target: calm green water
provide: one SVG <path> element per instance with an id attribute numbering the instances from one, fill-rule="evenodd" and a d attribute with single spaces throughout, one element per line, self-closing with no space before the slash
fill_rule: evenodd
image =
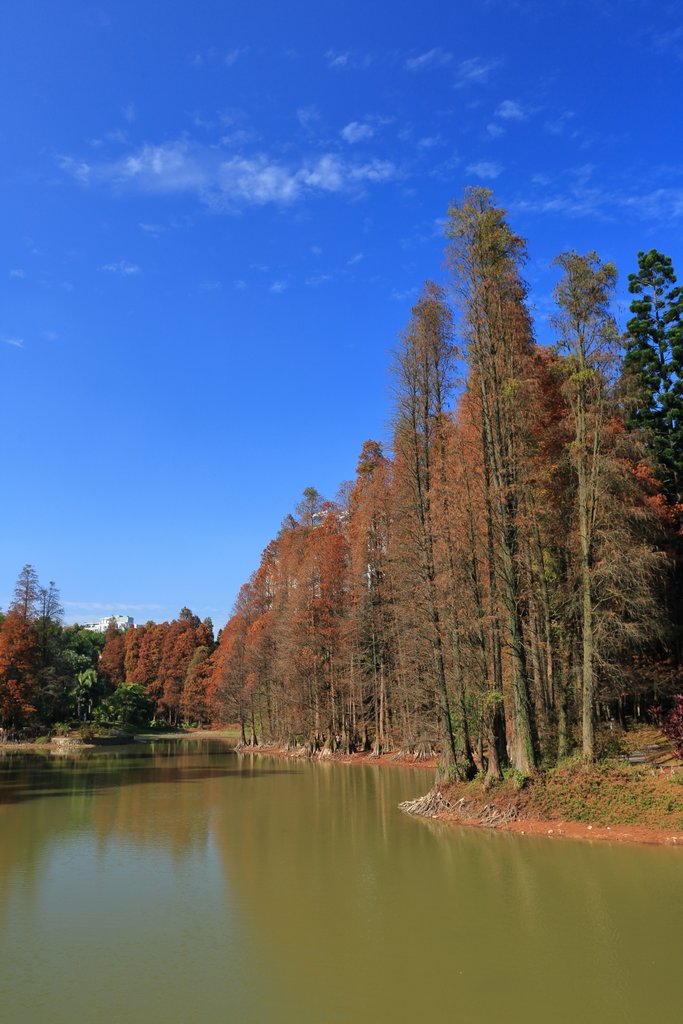
<path id="1" fill-rule="evenodd" d="M 667 849 L 597 846 L 439 826 L 403 816 L 395 805 L 428 789 L 430 775 L 418 770 L 299 763 L 235 755 L 217 742 L 156 742 L 148 746 L 67 759 L 14 754 L 0 759 L 0 1015 L 5 1021 L 108 1024 L 124 1020 L 166 1024 L 215 1021 L 302 1024 L 470 1020 L 620 1022 L 680 1018 L 681 926 L 683 922 L 683 851 Z"/>

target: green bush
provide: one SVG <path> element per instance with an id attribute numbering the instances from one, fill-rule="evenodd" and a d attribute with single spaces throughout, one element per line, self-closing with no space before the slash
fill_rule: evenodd
<path id="1" fill-rule="evenodd" d="M 522 790 L 526 785 L 530 778 L 514 767 L 509 767 L 503 771 L 504 778 L 512 782 L 513 785 L 516 790 Z"/>
<path id="2" fill-rule="evenodd" d="M 150 720 L 152 709 L 152 703 L 144 688 L 140 684 L 125 683 L 118 686 L 114 692 L 107 699 L 103 700 L 93 713 L 93 719 L 100 724 L 109 724 L 124 727 L 128 725 L 135 726 L 147 726 Z"/>
<path id="3" fill-rule="evenodd" d="M 622 735 L 618 732 L 611 730 L 597 737 L 597 755 L 599 760 L 621 758 L 627 755 L 628 749 Z"/>

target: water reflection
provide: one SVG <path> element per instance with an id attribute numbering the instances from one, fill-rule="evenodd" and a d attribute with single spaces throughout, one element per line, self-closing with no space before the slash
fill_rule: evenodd
<path id="1" fill-rule="evenodd" d="M 24 755 L 0 760 L 0 899 L 7 943 L 0 965 L 0 999 L 21 1021 L 95 1019 L 104 1024 L 119 1018 L 121 990 L 144 1020 L 171 1022 L 229 1016 L 235 1020 L 332 1024 L 351 1021 L 404 1021 L 436 1015 L 455 1020 L 484 1013 L 527 1022 L 534 1019 L 628 1021 L 671 1012 L 677 1001 L 677 953 L 683 861 L 679 850 L 600 847 L 440 826 L 401 816 L 396 803 L 424 791 L 430 776 L 418 770 L 291 762 L 230 753 L 220 744 L 159 743 L 53 761 Z"/>
<path id="2" fill-rule="evenodd" d="M 111 839 L 125 840 L 126 845 L 164 847 L 176 858 L 190 855 L 194 849 L 207 843 L 212 801 L 223 798 L 217 789 L 205 784 L 210 780 L 238 779 L 242 783 L 267 779 L 274 771 L 266 768 L 257 773 L 253 765 L 245 769 L 224 745 L 207 741 L 195 742 L 187 753 L 178 741 L 158 741 L 112 750 L 88 751 L 56 757 L 32 753 L 14 753 L 0 758 L 0 826 L 5 837 L 0 845 L 0 898 L 17 872 L 26 879 L 34 877 L 37 866 L 50 855 L 51 848 L 72 836 L 93 835 L 100 854 Z M 11 813 L 19 804 L 32 803 L 27 813 Z"/>

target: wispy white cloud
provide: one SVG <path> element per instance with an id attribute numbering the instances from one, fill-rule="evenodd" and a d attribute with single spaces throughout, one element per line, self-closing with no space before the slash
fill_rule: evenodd
<path id="1" fill-rule="evenodd" d="M 350 52 L 337 52 L 333 50 L 328 50 L 325 55 L 329 68 L 343 68 L 349 65 L 350 59 Z"/>
<path id="2" fill-rule="evenodd" d="M 452 54 L 438 47 L 405 60 L 405 69 L 412 71 L 419 71 L 431 68 L 443 67 L 451 62 L 452 58 Z"/>
<path id="3" fill-rule="evenodd" d="M 656 52 L 661 53 L 671 54 L 679 59 L 683 59 L 683 27 L 679 24 L 667 30 L 661 31 L 653 31 L 651 37 L 653 48 Z"/>
<path id="4" fill-rule="evenodd" d="M 58 159 L 58 163 L 61 169 L 72 176 L 83 185 L 88 185 L 90 181 L 90 177 L 91 167 L 86 161 L 79 161 L 67 156 L 63 156 Z"/>
<path id="5" fill-rule="evenodd" d="M 0 338 L 3 343 L 13 347 L 20 348 L 24 347 L 24 338 L 8 337 L 4 336 Z"/>
<path id="6" fill-rule="evenodd" d="M 331 152 L 290 166 L 260 152 L 250 156 L 235 155 L 227 156 L 215 148 L 176 141 L 159 145 L 145 145 L 135 152 L 119 160 L 90 166 L 85 177 L 77 161 L 62 162 L 62 167 L 82 183 L 100 184 L 152 194 L 194 193 L 214 210 L 233 211 L 249 205 L 290 204 L 314 193 L 357 193 L 369 185 L 385 183 L 398 177 L 398 169 L 391 161 L 374 158 L 361 162 L 346 159 Z"/>
<path id="7" fill-rule="evenodd" d="M 122 115 L 125 121 L 132 123 L 136 120 L 137 112 L 135 103 L 131 102 L 124 107 L 122 111 Z"/>
<path id="8" fill-rule="evenodd" d="M 9 277 L 15 279 L 26 279 L 26 273 L 24 269 L 19 268 L 15 268 L 9 270 Z"/>
<path id="9" fill-rule="evenodd" d="M 305 279 L 305 285 L 308 287 L 318 287 L 333 280 L 333 274 L 323 273 L 314 275 L 313 275 Z"/>
<path id="10" fill-rule="evenodd" d="M 353 266 L 359 263 L 365 258 L 365 254 L 362 252 L 358 252 L 353 255 L 347 260 L 347 266 Z"/>
<path id="11" fill-rule="evenodd" d="M 495 120 L 491 121 L 486 127 L 486 136 L 490 139 L 498 138 L 504 134 L 509 125 L 516 122 L 519 123 L 528 119 L 534 111 L 530 108 L 524 106 L 516 100 L 506 99 L 499 104 L 494 113 Z"/>
<path id="12" fill-rule="evenodd" d="M 247 283 L 242 279 L 234 279 L 233 282 L 233 288 L 237 290 L 245 290 L 247 287 Z"/>
<path id="13" fill-rule="evenodd" d="M 101 149 L 108 143 L 124 145 L 128 144 L 128 138 L 127 133 L 119 128 L 107 132 L 101 137 L 88 139 L 88 145 L 95 149 Z"/>
<path id="14" fill-rule="evenodd" d="M 572 217 L 593 216 L 597 218 L 605 216 L 605 197 L 600 195 L 596 190 L 582 190 L 550 193 L 529 197 L 519 198 L 508 204 L 508 209 L 515 213 L 550 214 L 560 214 Z"/>
<path id="15" fill-rule="evenodd" d="M 43 331 L 42 332 L 42 336 L 45 340 L 50 341 L 56 341 L 59 337 L 58 333 L 52 330 L 48 329 Z"/>
<path id="16" fill-rule="evenodd" d="M 235 48 L 226 52 L 223 58 L 223 62 L 226 67 L 231 67 L 235 65 L 239 59 L 247 53 L 247 48 Z"/>
<path id="17" fill-rule="evenodd" d="M 514 100 L 506 99 L 500 103 L 496 111 L 496 115 L 503 120 L 522 121 L 529 116 L 527 111 L 523 108 L 521 104 Z"/>
<path id="18" fill-rule="evenodd" d="M 571 110 L 567 110 L 546 121 L 545 128 L 548 132 L 554 135 L 558 135 L 562 134 L 575 117 L 575 113 Z"/>
<path id="19" fill-rule="evenodd" d="M 413 287 L 403 290 L 393 289 L 391 293 L 391 298 L 396 301 L 404 301 L 408 299 L 411 299 L 417 296 L 417 288 Z"/>
<path id="20" fill-rule="evenodd" d="M 557 214 L 573 218 L 591 217 L 607 221 L 623 220 L 630 215 L 633 219 L 654 224 L 668 223 L 683 219 L 683 186 L 663 187 L 638 192 L 616 187 L 607 187 L 591 181 L 592 167 L 584 167 L 573 170 L 568 186 L 563 188 L 556 183 L 554 187 L 546 176 L 534 175 L 534 182 L 539 188 L 535 195 L 526 195 L 508 203 L 508 207 L 513 213 Z"/>
<path id="21" fill-rule="evenodd" d="M 254 129 L 248 128 L 236 128 L 220 136 L 219 144 L 225 147 L 240 148 L 258 140 L 258 134 Z"/>
<path id="22" fill-rule="evenodd" d="M 288 285 L 287 281 L 279 280 L 274 280 L 269 287 L 269 291 L 274 294 L 281 294 L 287 289 Z"/>
<path id="23" fill-rule="evenodd" d="M 664 221 L 683 217 L 683 188 L 677 187 L 655 189 L 645 193 L 619 196 L 617 201 L 621 207 L 634 211 L 639 217 L 650 220 Z"/>
<path id="24" fill-rule="evenodd" d="M 100 270 L 111 273 L 117 274 L 125 277 L 140 274 L 140 268 L 138 265 L 130 263 L 122 259 L 118 261 L 106 264 L 100 267 Z"/>
<path id="25" fill-rule="evenodd" d="M 368 52 L 363 53 L 347 51 L 337 51 L 330 49 L 324 55 L 329 68 L 334 69 L 361 70 L 369 68 L 374 62 L 375 58 L 373 54 Z"/>
<path id="26" fill-rule="evenodd" d="M 295 114 L 300 125 L 305 131 L 310 132 L 315 128 L 320 121 L 320 112 L 316 107 L 312 106 L 298 108 Z"/>
<path id="27" fill-rule="evenodd" d="M 185 142 L 158 145 L 145 145 L 136 152 L 119 161 L 98 167 L 96 177 L 117 184 L 138 183 L 144 190 L 171 192 L 194 188 L 200 188 L 206 185 L 208 168 L 204 166 L 205 161 L 201 158 L 202 150 L 198 147 L 193 153 Z"/>
<path id="28" fill-rule="evenodd" d="M 486 133 L 489 138 L 497 138 L 504 134 L 505 130 L 503 126 L 496 122 L 492 122 L 487 125 L 486 129 Z"/>
<path id="29" fill-rule="evenodd" d="M 458 66 L 456 78 L 456 88 L 462 88 L 469 85 L 479 85 L 488 83 L 491 72 L 500 65 L 497 60 L 487 60 L 480 57 L 473 57 L 462 61 Z"/>
<path id="30" fill-rule="evenodd" d="M 486 180 L 494 180 L 502 173 L 503 169 L 501 165 L 495 162 L 489 161 L 480 161 L 467 165 L 467 171 L 479 178 Z"/>
<path id="31" fill-rule="evenodd" d="M 461 160 L 457 153 L 452 153 L 449 157 L 431 166 L 429 173 L 430 176 L 439 180 L 446 181 L 451 179 L 455 170 L 460 166 Z"/>
<path id="32" fill-rule="evenodd" d="M 340 133 L 342 138 L 348 143 L 352 144 L 370 139 L 374 136 L 375 130 L 370 124 L 353 121 L 346 125 Z"/>
<path id="33" fill-rule="evenodd" d="M 441 135 L 436 135 L 432 136 L 428 136 L 422 137 L 417 140 L 417 147 L 422 150 L 428 150 L 443 146 L 445 141 Z"/>
<path id="34" fill-rule="evenodd" d="M 224 52 L 216 46 L 212 46 L 205 50 L 198 50 L 191 54 L 189 59 L 191 66 L 198 70 L 207 67 L 218 67 L 221 65 L 228 68 L 233 67 L 237 62 L 241 58 L 248 53 L 249 47 L 232 48 Z"/>
<path id="35" fill-rule="evenodd" d="M 161 233 L 163 229 L 160 225 L 152 223 L 142 222 L 137 225 L 144 233 L 157 237 Z"/>
<path id="36" fill-rule="evenodd" d="M 62 604 L 66 607 L 82 611 L 94 612 L 127 611 L 149 611 L 160 610 L 162 606 L 156 603 L 141 603 L 113 602 L 107 603 L 95 601 L 75 601 L 63 600 Z"/>
<path id="37" fill-rule="evenodd" d="M 410 250 L 420 245 L 433 242 L 436 238 L 443 238 L 446 221 L 445 217 L 432 218 L 434 219 L 421 222 L 415 225 L 412 235 L 402 238 L 400 241 L 401 248 L 405 250 Z"/>

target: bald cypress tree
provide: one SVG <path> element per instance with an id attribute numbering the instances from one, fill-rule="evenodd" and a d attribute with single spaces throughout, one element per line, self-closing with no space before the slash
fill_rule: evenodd
<path id="1" fill-rule="evenodd" d="M 526 288 L 520 272 L 525 258 L 525 243 L 508 227 L 504 211 L 494 206 L 490 190 L 468 187 L 462 202 L 451 207 L 445 233 L 450 240 L 448 256 L 470 372 L 469 388 L 478 398 L 491 558 L 491 586 L 499 592 L 505 612 L 507 640 L 511 666 L 513 742 L 512 759 L 516 769 L 526 774 L 537 767 L 536 729 L 530 685 L 522 608 L 524 600 L 520 553 L 522 533 L 521 487 L 523 466 L 529 459 L 525 416 L 519 396 L 533 350 L 533 334 L 526 302 Z"/>
<path id="2" fill-rule="evenodd" d="M 616 269 L 611 263 L 602 263 L 594 252 L 583 255 L 570 251 L 560 255 L 554 262 L 563 272 L 554 294 L 558 309 L 552 320 L 558 334 L 558 349 L 564 357 L 565 391 L 570 411 L 569 422 L 571 440 L 568 450 L 575 480 L 573 487 L 579 538 L 577 565 L 580 588 L 582 711 L 582 741 L 584 758 L 589 762 L 595 759 L 596 642 L 595 615 L 595 594 L 596 528 L 606 467 L 607 427 L 610 418 L 609 383 L 613 377 L 616 357 L 617 329 L 610 308 L 617 278 Z"/>
<path id="3" fill-rule="evenodd" d="M 410 323 L 401 338 L 394 365 L 395 389 L 395 425 L 394 436 L 396 489 L 398 497 L 398 515 L 405 536 L 403 558 L 411 567 L 415 590 L 410 599 L 419 609 L 417 621 L 420 629 L 429 640 L 432 664 L 431 669 L 433 697 L 441 745 L 440 773 L 447 777 L 451 770 L 461 771 L 453 728 L 446 653 L 446 628 L 440 599 L 436 550 L 435 493 L 438 487 L 437 451 L 439 431 L 447 397 L 453 386 L 454 362 L 450 317 L 440 288 L 428 281 L 412 312 Z"/>

